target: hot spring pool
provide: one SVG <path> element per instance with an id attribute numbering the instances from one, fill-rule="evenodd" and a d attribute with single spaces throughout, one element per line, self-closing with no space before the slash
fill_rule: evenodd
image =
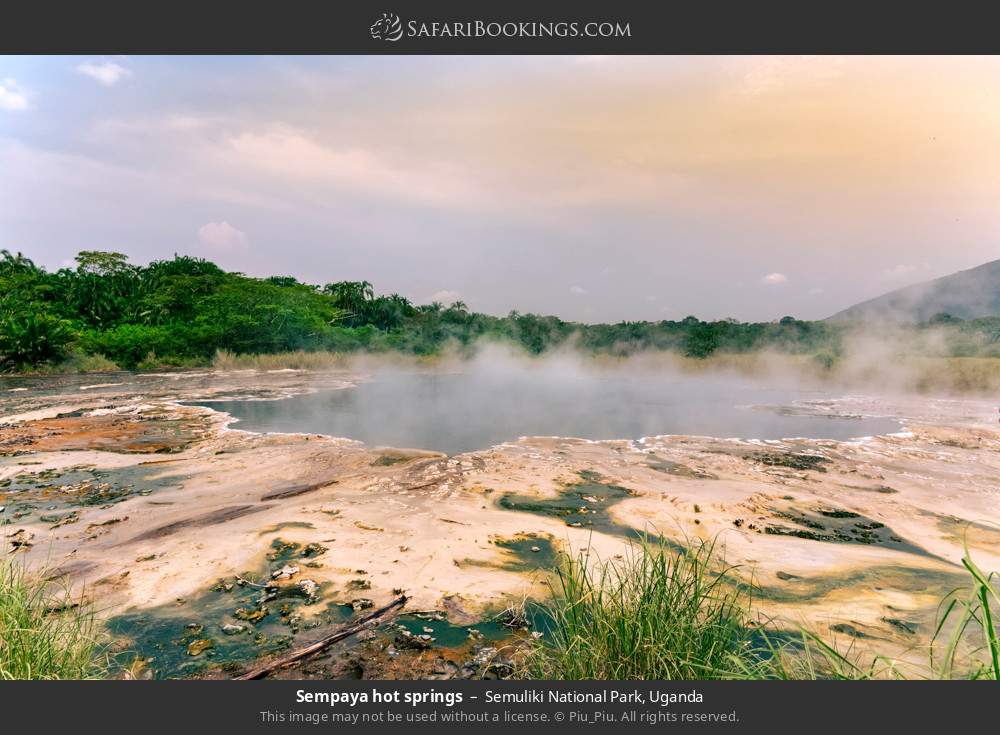
<path id="1" fill-rule="evenodd" d="M 346 437 L 374 445 L 434 450 L 452 454 L 481 449 L 525 436 L 558 436 L 594 439 L 635 439 L 664 433 L 766 439 L 797 437 L 844 439 L 898 431 L 901 425 L 891 418 L 811 415 L 796 408 L 796 402 L 830 398 L 821 392 L 785 389 L 733 378 L 580 371 L 569 373 L 542 369 L 504 370 L 477 370 L 456 373 L 380 372 L 355 387 L 273 400 L 229 400 L 196 402 L 239 419 L 236 428 L 259 432 L 301 432 Z"/>

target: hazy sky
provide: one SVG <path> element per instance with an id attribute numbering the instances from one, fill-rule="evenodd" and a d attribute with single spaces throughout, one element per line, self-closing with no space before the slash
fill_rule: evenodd
<path id="1" fill-rule="evenodd" d="M 784 57 L 0 57 L 0 245 L 56 269 L 82 249 L 118 249 L 139 263 L 179 253 L 201 256 L 252 275 L 290 274 L 311 283 L 362 278 L 421 302 L 461 298 L 476 310 L 502 314 L 514 308 L 587 321 L 630 319 L 824 317 L 863 298 L 1000 257 L 1000 58 Z"/>

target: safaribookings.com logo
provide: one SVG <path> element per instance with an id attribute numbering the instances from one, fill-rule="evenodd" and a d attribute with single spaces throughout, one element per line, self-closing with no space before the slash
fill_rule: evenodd
<path id="1" fill-rule="evenodd" d="M 397 14 L 386 12 L 370 28 L 371 37 L 375 40 L 394 42 L 405 36 L 409 38 L 565 38 L 583 37 L 596 38 L 631 37 L 631 31 L 629 21 L 553 21 L 499 22 L 478 20 L 441 22 L 409 20 L 405 26 Z"/>
<path id="2" fill-rule="evenodd" d="M 370 32 L 373 39 L 393 42 L 398 40 L 402 37 L 403 33 L 402 23 L 398 15 L 391 13 L 383 13 L 381 18 L 370 26 Z"/>

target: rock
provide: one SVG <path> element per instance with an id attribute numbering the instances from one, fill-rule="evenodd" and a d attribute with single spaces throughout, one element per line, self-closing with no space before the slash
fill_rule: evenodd
<path id="1" fill-rule="evenodd" d="M 237 624 L 227 623 L 222 626 L 222 632 L 227 635 L 235 635 L 243 632 L 246 630 L 245 626 Z"/>
<path id="2" fill-rule="evenodd" d="M 429 636 L 415 636 L 405 630 L 401 630 L 394 638 L 394 643 L 397 649 L 412 650 L 426 650 L 430 648 L 432 640 Z"/>
<path id="3" fill-rule="evenodd" d="M 530 548 L 531 552 L 537 553 L 541 551 L 541 548 L 537 546 L 533 546 Z"/>
<path id="4" fill-rule="evenodd" d="M 476 653 L 471 663 L 476 666 L 479 667 L 487 665 L 497 654 L 497 649 L 489 646 L 482 646 Z"/>
<path id="5" fill-rule="evenodd" d="M 326 552 L 327 548 L 318 543 L 313 542 L 306 545 L 301 552 L 301 556 L 306 558 L 320 555 Z"/>
<path id="6" fill-rule="evenodd" d="M 372 600 L 367 598 L 356 598 L 350 602 L 351 606 L 355 611 L 359 611 L 365 609 L 371 608 L 375 605 Z"/>
<path id="7" fill-rule="evenodd" d="M 187 650 L 188 654 L 192 656 L 198 656 L 203 652 L 214 647 L 214 642 L 210 639 L 198 639 L 193 641 L 188 645 Z"/>
<path id="8" fill-rule="evenodd" d="M 203 625 L 196 623 L 190 623 L 186 625 L 186 629 L 190 630 L 195 635 L 200 634 L 203 630 Z"/>
<path id="9" fill-rule="evenodd" d="M 10 539 L 11 548 L 12 552 L 22 548 L 29 548 L 33 545 L 32 541 L 35 535 L 33 532 L 27 531 L 24 529 L 20 529 L 7 535 L 8 539 Z"/>
<path id="10" fill-rule="evenodd" d="M 302 579 L 297 584 L 298 589 L 304 594 L 307 599 L 312 600 L 316 600 L 319 586 L 316 582 L 310 579 Z"/>
<path id="11" fill-rule="evenodd" d="M 477 650 L 473 659 L 465 664 L 463 668 L 463 675 L 469 676 L 478 674 L 482 679 L 503 679 L 511 677 L 515 671 L 512 662 L 501 657 L 497 649 L 493 647 L 485 646 Z"/>
<path id="12" fill-rule="evenodd" d="M 234 612 L 234 616 L 239 619 L 255 624 L 259 622 L 269 614 L 269 610 L 266 606 L 262 606 L 255 609 L 239 608 Z"/>
<path id="13" fill-rule="evenodd" d="M 289 579 L 300 572 L 299 567 L 295 565 L 284 565 L 281 569 L 272 573 L 271 578 L 276 580 L 283 579 Z"/>

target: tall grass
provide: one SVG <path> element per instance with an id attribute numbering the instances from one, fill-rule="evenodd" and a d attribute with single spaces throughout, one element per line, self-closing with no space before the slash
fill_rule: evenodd
<path id="1" fill-rule="evenodd" d="M 237 354 L 224 350 L 218 350 L 212 361 L 212 367 L 218 370 L 233 370 L 244 369 L 267 370 L 289 369 L 310 370 L 343 368 L 345 364 L 343 356 L 338 353 L 325 351 L 307 351 L 301 350 L 271 354 Z"/>
<path id="2" fill-rule="evenodd" d="M 996 587 L 996 573 L 985 574 L 973 561 L 967 547 L 962 562 L 973 582 L 967 590 L 955 590 L 943 600 L 931 650 L 931 665 L 939 678 L 953 678 L 958 671 L 971 678 L 1000 680 L 1000 641 L 991 604 L 1000 604 L 1000 599 Z M 973 665 L 963 665 L 957 659 L 962 642 L 971 638 L 980 643 L 972 650 Z M 937 660 L 934 655 L 934 644 L 940 637 L 944 639 L 944 654 Z M 980 656 L 985 656 L 986 661 L 981 661 Z"/>
<path id="3" fill-rule="evenodd" d="M 94 615 L 88 608 L 71 602 L 41 576 L 27 572 L 21 561 L 8 557 L 0 559 L 0 679 L 79 679 L 100 676 L 102 671 L 99 665 L 98 625 Z"/>
<path id="4" fill-rule="evenodd" d="M 544 609 L 541 624 L 547 632 L 525 659 L 523 674 L 532 678 L 573 679 L 702 679 L 754 676 L 761 673 L 768 652 L 755 638 L 748 599 L 725 579 L 730 569 L 718 564 L 712 543 L 701 543 L 679 553 L 658 542 L 631 547 L 622 558 L 606 561 L 592 560 L 588 552 L 565 557 L 552 582 L 552 600 Z"/>
<path id="5" fill-rule="evenodd" d="M 544 633 L 520 659 L 518 674 L 525 678 L 570 679 L 843 679 L 852 680 L 918 678 L 924 679 L 987 678 L 1000 680 L 1000 642 L 993 605 L 1000 605 L 994 574 L 984 574 L 966 553 L 963 563 L 971 578 L 970 589 L 953 591 L 944 601 L 925 667 L 903 666 L 883 656 L 873 656 L 851 646 L 844 649 L 810 631 L 776 632 L 772 621 L 756 618 L 746 586 L 716 554 L 714 543 L 697 541 L 688 548 L 679 551 L 660 543 L 637 544 L 618 560 L 593 560 L 587 551 L 564 557 L 551 582 L 551 600 L 542 607 L 539 624 Z M 943 655 L 935 655 L 939 637 L 946 637 Z"/>

